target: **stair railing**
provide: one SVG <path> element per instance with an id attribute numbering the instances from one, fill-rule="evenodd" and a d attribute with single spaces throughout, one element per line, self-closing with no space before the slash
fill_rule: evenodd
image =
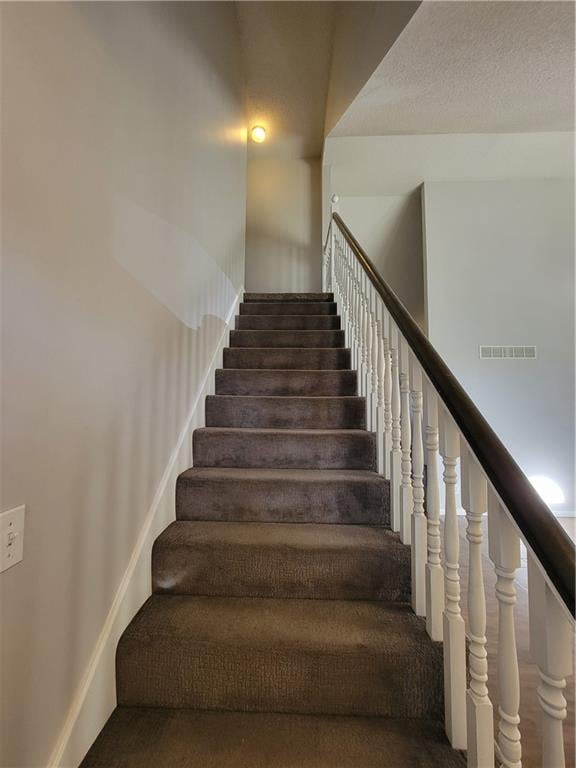
<path id="1" fill-rule="evenodd" d="M 573 543 L 393 291 L 388 286 L 334 208 L 324 251 L 323 290 L 335 292 L 354 366 L 359 370 L 359 390 L 367 399 L 367 427 L 377 433 L 378 468 L 391 484 L 391 527 L 411 549 L 413 611 L 425 618 L 428 635 L 435 641 L 444 641 L 445 730 L 453 748 L 467 750 L 468 767 L 492 768 L 496 763 L 511 768 L 521 767 L 520 684 L 514 617 L 516 597 L 515 574 L 520 565 L 520 541 L 527 549 L 531 657 L 539 670 L 538 700 L 542 724 L 542 767 L 561 768 L 565 766 L 563 722 L 568 712 L 563 690 L 572 671 L 575 594 L 575 556 Z M 495 730 L 493 708 L 488 689 L 485 580 L 482 550 L 485 518 L 488 523 L 488 549 L 496 577 L 495 591 L 498 607 L 497 674 L 499 701 Z M 460 464 L 461 505 L 466 514 L 468 553 L 467 622 L 461 609 L 460 544 L 457 511 L 457 468 Z M 442 461 L 445 507 L 442 541 L 438 465 Z"/>

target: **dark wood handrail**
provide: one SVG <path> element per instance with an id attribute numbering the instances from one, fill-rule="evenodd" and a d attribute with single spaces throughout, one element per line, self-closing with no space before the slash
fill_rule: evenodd
<path id="1" fill-rule="evenodd" d="M 450 414 L 482 467 L 485 474 L 514 520 L 527 544 L 533 552 L 571 614 L 575 616 L 575 581 L 576 569 L 574 544 L 550 510 L 537 493 L 518 465 L 397 296 L 382 278 L 339 214 L 333 213 L 332 217 L 352 251 L 360 263 Z"/>

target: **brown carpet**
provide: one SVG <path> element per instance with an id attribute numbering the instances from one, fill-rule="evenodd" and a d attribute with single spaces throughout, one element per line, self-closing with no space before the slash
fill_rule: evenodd
<path id="1" fill-rule="evenodd" d="M 153 593 L 124 632 L 117 649 L 117 708 L 81 765 L 85 768 L 312 768 L 451 768 L 464 765 L 461 755 L 450 749 L 440 724 L 443 708 L 442 649 L 429 640 L 424 625 L 410 609 L 410 552 L 389 529 L 389 485 L 375 470 L 375 436 L 365 431 L 366 403 L 357 393 L 357 383 L 332 294 L 245 294 L 228 349 L 224 351 L 224 368 L 216 373 L 216 394 L 206 399 L 206 426 L 194 434 L 194 466 L 179 476 L 176 492 L 176 519 L 155 542 L 152 561 Z"/>

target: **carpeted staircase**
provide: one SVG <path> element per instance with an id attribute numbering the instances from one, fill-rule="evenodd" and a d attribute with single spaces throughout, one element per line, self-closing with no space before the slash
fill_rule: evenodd
<path id="1" fill-rule="evenodd" d="M 206 427 L 194 433 L 194 466 L 178 477 L 175 520 L 155 542 L 152 565 L 153 593 L 127 628 L 117 649 L 117 707 L 82 764 L 83 768 L 407 768 L 450 768 L 464 765 L 463 757 L 448 746 L 441 722 L 443 707 L 442 648 L 429 640 L 423 623 L 410 609 L 410 552 L 389 529 L 389 484 L 377 473 L 375 436 L 366 430 L 364 399 L 360 397 L 333 297 L 328 294 L 246 294 L 224 355 L 224 368 L 216 373 L 216 394 L 206 400 Z"/>

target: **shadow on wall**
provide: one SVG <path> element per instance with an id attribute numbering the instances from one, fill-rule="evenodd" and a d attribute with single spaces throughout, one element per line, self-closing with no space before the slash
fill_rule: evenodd
<path id="1" fill-rule="evenodd" d="M 320 291 L 321 280 L 321 159 L 297 160 L 265 157 L 256 159 L 250 158 L 248 166 L 246 249 L 246 289 L 252 291 Z"/>

